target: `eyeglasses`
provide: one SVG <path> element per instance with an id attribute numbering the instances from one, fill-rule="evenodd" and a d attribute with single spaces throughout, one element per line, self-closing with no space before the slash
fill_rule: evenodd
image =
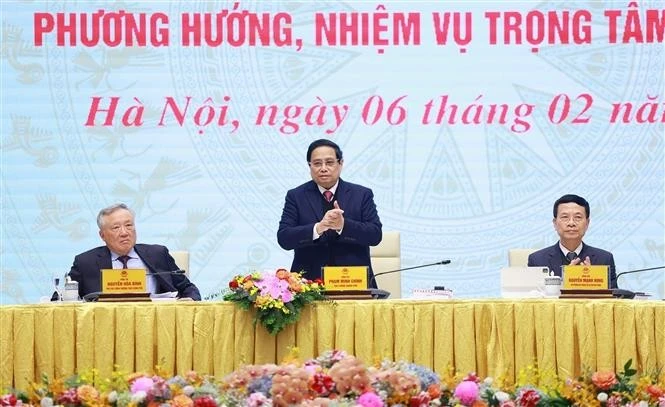
<path id="1" fill-rule="evenodd" d="M 310 162 L 309 165 L 313 168 L 317 169 L 321 169 L 324 165 L 329 168 L 336 166 L 339 161 L 339 159 L 329 159 L 331 160 L 320 161 L 318 160 Z"/>
<path id="2" fill-rule="evenodd" d="M 575 215 L 575 216 L 571 218 L 571 217 L 567 215 L 563 215 L 557 218 L 558 221 L 562 223 L 569 223 L 571 220 L 574 224 L 578 224 L 584 221 L 585 219 L 583 216 L 579 215 Z"/>
<path id="3" fill-rule="evenodd" d="M 114 225 L 109 228 L 114 234 L 120 234 L 123 228 L 127 231 L 130 232 L 134 230 L 134 224 L 127 224 L 125 225 Z"/>

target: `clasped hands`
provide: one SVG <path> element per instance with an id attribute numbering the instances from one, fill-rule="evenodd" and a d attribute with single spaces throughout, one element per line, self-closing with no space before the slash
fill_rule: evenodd
<path id="1" fill-rule="evenodd" d="M 586 256 L 584 260 L 581 259 L 583 258 L 578 257 L 574 259 L 570 262 L 570 265 L 581 265 L 590 266 L 591 264 L 589 256 Z"/>
<path id="2" fill-rule="evenodd" d="M 338 232 L 342 230 L 344 225 L 344 219 L 343 215 L 344 211 L 340 208 L 337 201 L 334 201 L 333 205 L 334 205 L 333 209 L 328 210 L 321 221 L 317 223 L 316 228 L 317 234 L 321 235 L 328 230 L 334 230 Z"/>

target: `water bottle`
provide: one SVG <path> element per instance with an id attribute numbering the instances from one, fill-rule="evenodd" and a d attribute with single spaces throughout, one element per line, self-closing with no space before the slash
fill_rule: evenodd
<path id="1" fill-rule="evenodd" d="M 64 301 L 79 301 L 78 290 L 78 281 L 72 280 L 70 276 L 66 276 L 66 279 L 63 292 L 62 299 Z"/>

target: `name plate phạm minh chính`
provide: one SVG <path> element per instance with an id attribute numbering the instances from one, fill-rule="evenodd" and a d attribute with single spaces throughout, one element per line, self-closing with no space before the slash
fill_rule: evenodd
<path id="1" fill-rule="evenodd" d="M 348 290 L 366 290 L 368 287 L 368 268 L 365 266 L 325 266 L 323 269 L 323 280 L 326 290 L 337 290 L 341 291 Z"/>

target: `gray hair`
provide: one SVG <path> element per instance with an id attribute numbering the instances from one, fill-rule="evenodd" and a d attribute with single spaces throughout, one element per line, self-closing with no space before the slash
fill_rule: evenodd
<path id="1" fill-rule="evenodd" d="M 109 215 L 118 210 L 124 209 L 130 212 L 133 218 L 135 214 L 133 210 L 129 208 L 126 204 L 122 203 L 118 203 L 107 207 L 100 210 L 97 217 L 97 224 L 99 229 L 101 230 L 103 225 L 103 217 Z"/>

